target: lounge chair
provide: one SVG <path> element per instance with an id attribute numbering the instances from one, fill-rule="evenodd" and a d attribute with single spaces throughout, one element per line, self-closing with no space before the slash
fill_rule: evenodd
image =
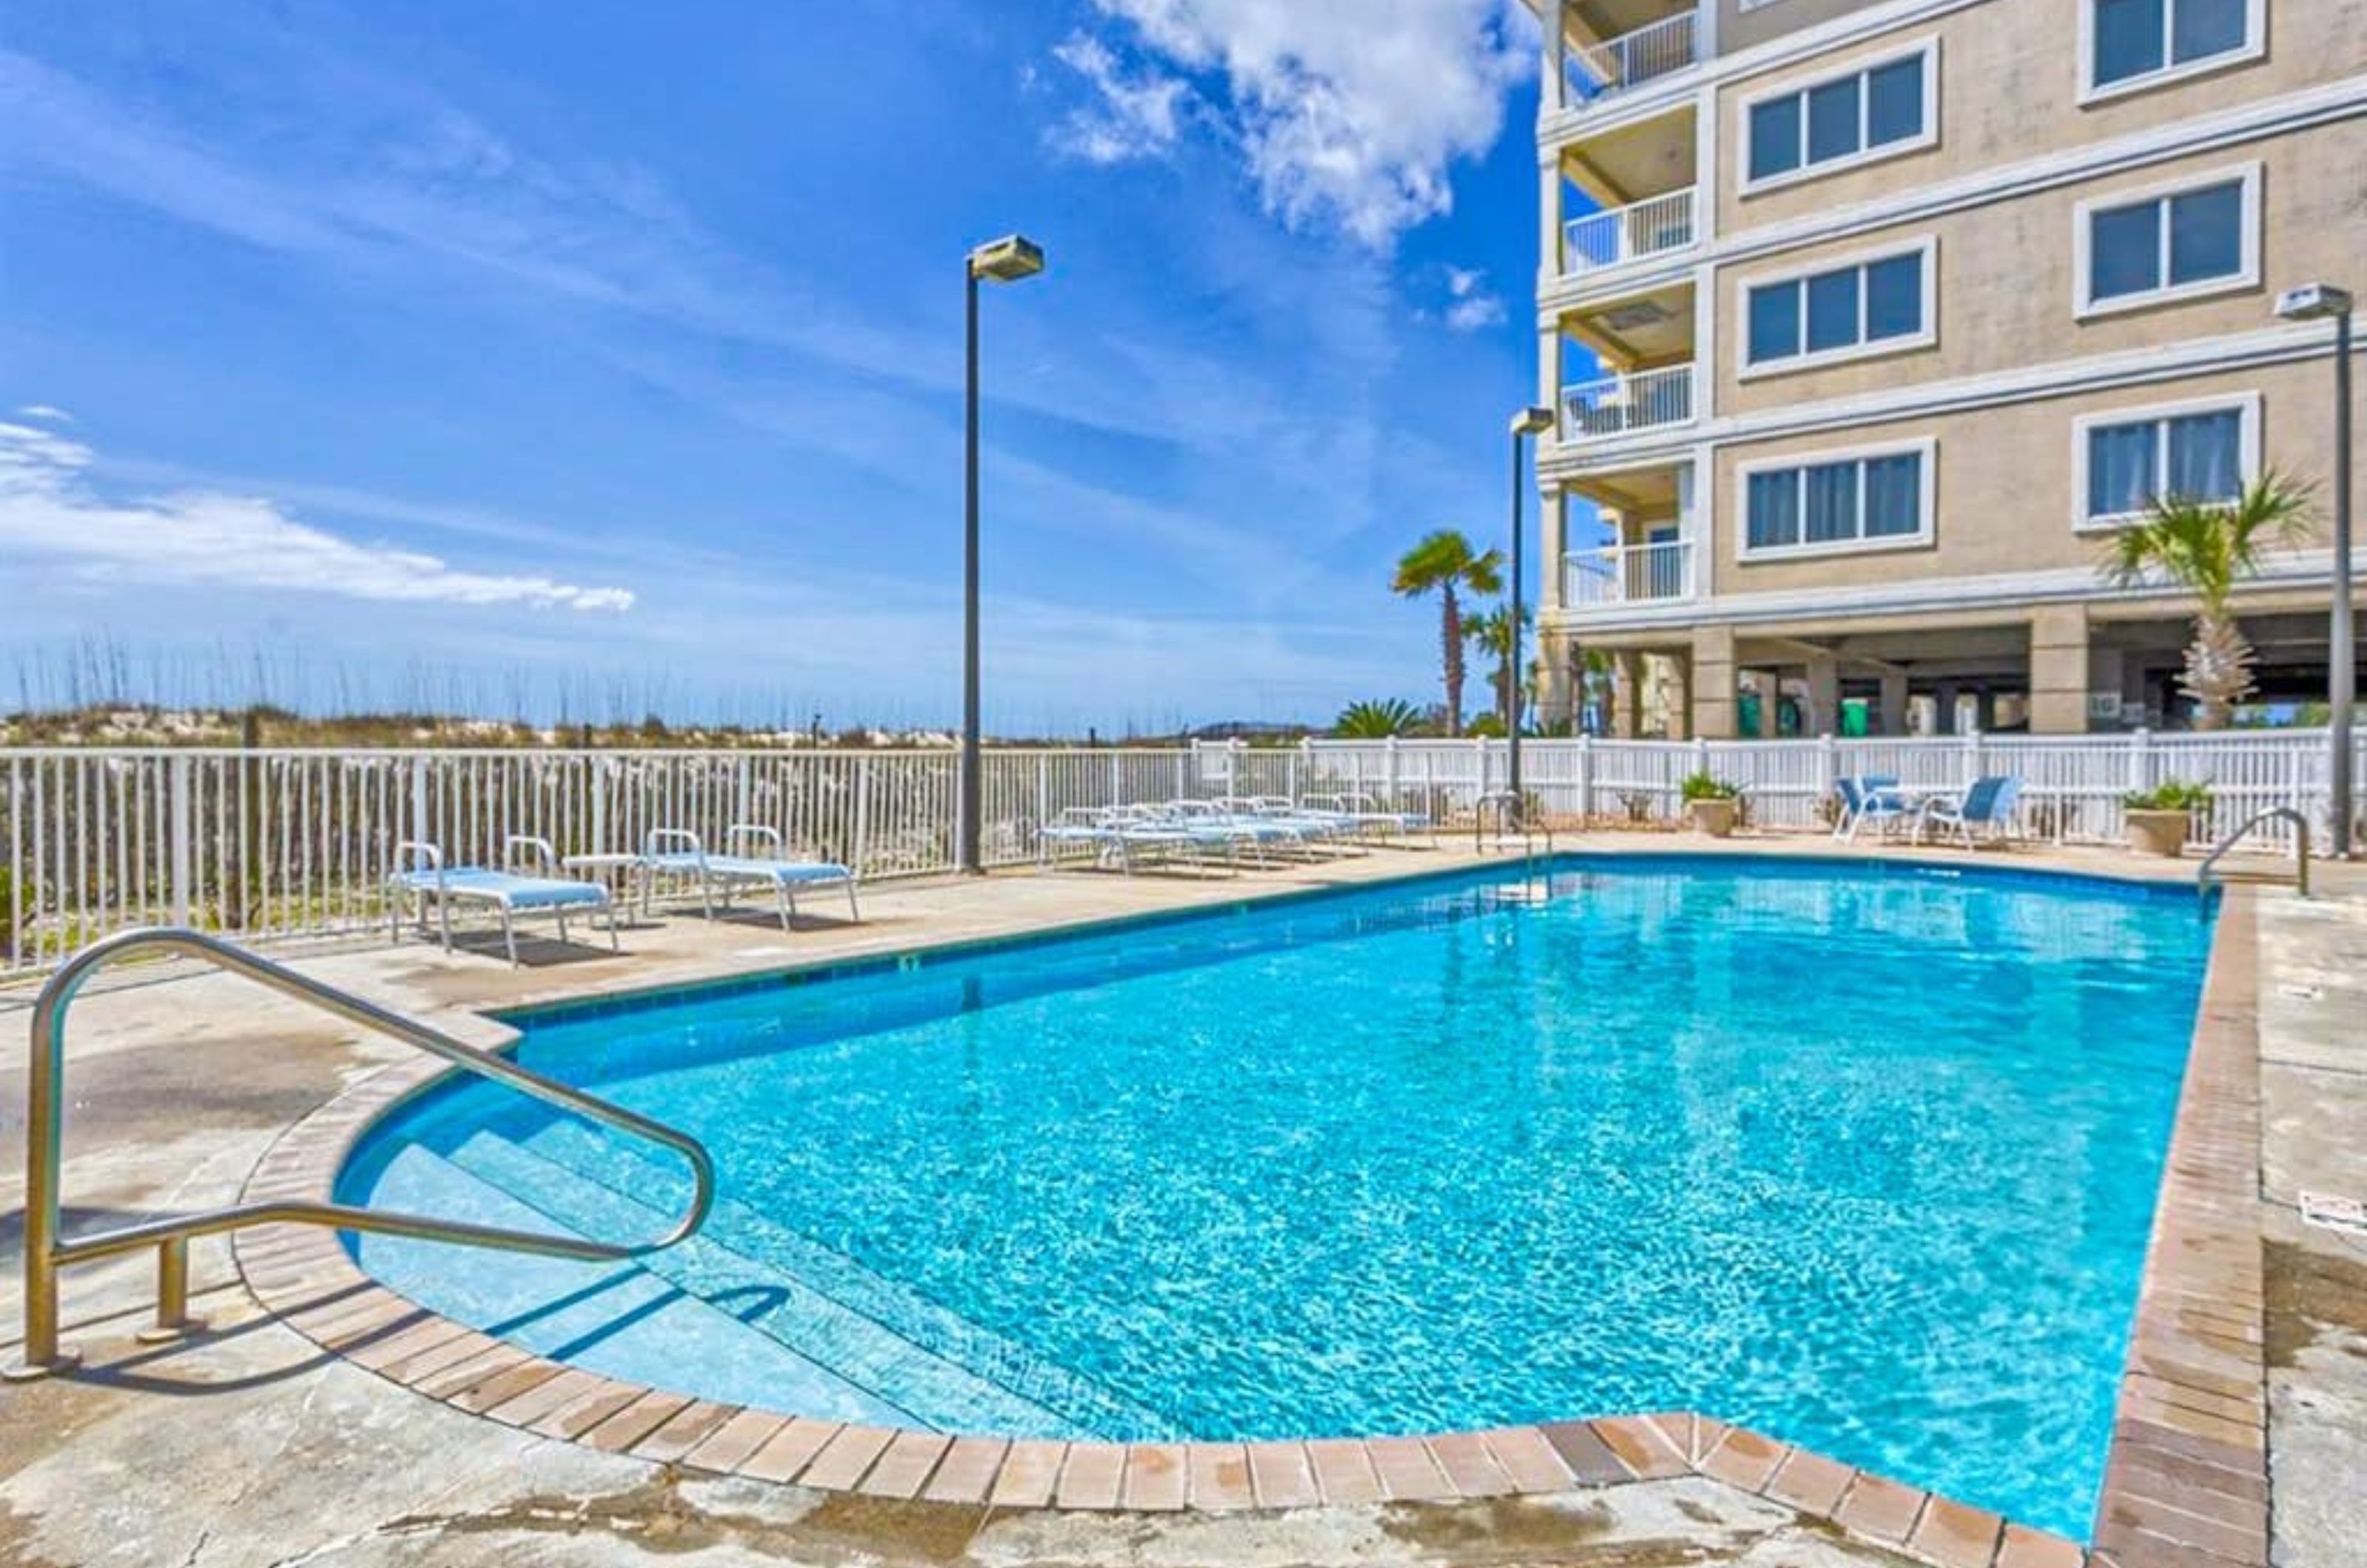
<path id="1" fill-rule="evenodd" d="M 1229 866 L 1235 838 L 1218 829 L 1182 820 L 1170 820 L 1132 808 L 1071 808 L 1038 830 L 1039 863 L 1049 869 L 1062 849 L 1082 846 L 1092 851 L 1096 866 L 1116 866 L 1130 876 L 1138 865 L 1155 861 L 1183 860 L 1198 868 L 1206 865 L 1208 850 L 1221 851 Z"/>
<path id="2" fill-rule="evenodd" d="M 1841 806 L 1832 836 L 1836 839 L 1853 842 L 1861 828 L 1870 821 L 1878 825 L 1886 838 L 1895 824 L 1913 825 L 1919 814 L 1918 807 L 1898 792 L 1899 780 L 1894 775 L 1874 775 L 1837 777 L 1834 785 Z"/>
<path id="3" fill-rule="evenodd" d="M 845 888 L 851 919 L 860 921 L 854 871 L 835 863 L 793 861 L 787 858 L 780 830 L 766 825 L 742 823 L 726 829 L 726 844 L 732 852 L 709 854 L 698 834 L 685 829 L 659 829 L 648 833 L 640 863 L 647 888 L 665 880 L 695 883 L 701 896 L 703 913 L 711 919 L 719 902 L 728 907 L 730 894 L 735 888 L 764 887 L 773 890 L 783 931 L 792 930 L 797 888 L 837 886 Z M 736 852 L 744 844 L 768 845 L 772 853 L 764 858 Z"/>
<path id="4" fill-rule="evenodd" d="M 1383 811 L 1371 795 L 1353 792 L 1330 795 L 1310 795 L 1304 799 L 1307 807 L 1349 820 L 1360 833 L 1370 832 L 1383 840 L 1403 840 L 1417 832 L 1427 832 L 1435 844 L 1436 830 L 1434 822 L 1426 813 Z"/>
<path id="5" fill-rule="evenodd" d="M 1966 849 L 1976 848 L 1980 841 L 2009 843 L 2022 781 L 2010 775 L 1988 775 L 1975 780 L 1958 802 L 1938 797 L 1925 802 L 1918 814 L 1913 836 L 1919 840 L 1932 828 L 1954 833 Z"/>
<path id="6" fill-rule="evenodd" d="M 436 910 L 444 951 L 451 952 L 451 912 L 454 906 L 487 908 L 498 913 L 509 963 L 518 964 L 513 918 L 523 913 L 549 913 L 556 917 L 560 940 L 566 941 L 569 911 L 607 912 L 612 952 L 618 946 L 616 922 L 608 889 L 595 883 L 473 866 L 447 866 L 439 846 L 420 840 L 404 840 L 395 845 L 395 870 L 388 879 L 392 937 L 399 942 L 407 902 L 415 902 L 424 931 L 431 901 Z M 530 852 L 540 867 L 556 872 L 559 858 L 549 841 L 525 834 L 508 836 L 504 849 L 514 864 L 521 852 Z"/>

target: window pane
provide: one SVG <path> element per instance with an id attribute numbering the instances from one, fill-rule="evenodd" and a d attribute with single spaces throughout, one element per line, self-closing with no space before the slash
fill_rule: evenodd
<path id="1" fill-rule="evenodd" d="M 1810 277 L 1806 284 L 1806 348 L 1811 352 L 1853 345 L 1860 341 L 1859 325 L 1860 270 L 1854 267 Z"/>
<path id="2" fill-rule="evenodd" d="M 1855 75 L 1812 89 L 1808 95 L 1806 161 L 1811 164 L 1845 156 L 1861 150 L 1860 102 L 1862 78 Z"/>
<path id="3" fill-rule="evenodd" d="M 2169 201 L 2170 247 L 2169 283 L 2178 284 L 2235 276 L 2242 270 L 2242 189 L 2239 182 L 2176 196 Z"/>
<path id="4" fill-rule="evenodd" d="M 2236 499 L 2241 492 L 2240 438 L 2241 414 L 2234 409 L 2204 414 L 2179 417 L 2169 421 L 2167 491 L 2169 494 L 2191 500 L 2217 502 Z"/>
<path id="5" fill-rule="evenodd" d="M 1868 536 L 1893 536 L 1918 533 L 1920 524 L 1920 485 L 1921 455 L 1906 454 L 1873 459 L 1864 464 L 1865 509 L 1865 532 Z"/>
<path id="6" fill-rule="evenodd" d="M 1921 288 L 1922 257 L 1911 255 L 1892 258 L 1871 265 L 1865 271 L 1866 310 L 1866 339 L 1871 340 L 1912 335 L 1923 331 Z"/>
<path id="7" fill-rule="evenodd" d="M 1749 357 L 1753 364 L 1796 355 L 1800 351 L 1800 321 L 1799 285 L 1794 281 L 1750 288 L 1749 314 Z"/>
<path id="8" fill-rule="evenodd" d="M 2197 60 L 2239 49 L 2246 43 L 2247 0 L 2174 0 L 2170 56 L 2173 63 Z"/>
<path id="9" fill-rule="evenodd" d="M 2145 202 L 2130 207 L 2092 214 L 2090 238 L 2090 297 L 2100 300 L 2154 289 L 2160 286 L 2160 202 Z"/>
<path id="10" fill-rule="evenodd" d="M 1815 465 L 1806 469 L 1806 540 L 1812 543 L 1855 538 L 1858 533 L 1857 499 L 1859 466 L 1856 462 Z"/>
<path id="11" fill-rule="evenodd" d="M 2169 0 L 2094 0 L 2095 84 L 2102 86 L 2164 67 L 2165 62 L 2165 8 Z"/>
<path id="12" fill-rule="evenodd" d="M 1797 469 L 1784 469 L 1751 474 L 1748 492 L 1748 543 L 1753 548 L 1794 545 L 1799 542 Z"/>
<path id="13" fill-rule="evenodd" d="M 2087 514 L 2092 519 L 2117 516 L 2142 511 L 2153 493 L 2157 449 L 2157 424 L 2148 423 L 2092 428 L 2089 434 Z"/>
<path id="14" fill-rule="evenodd" d="M 1896 62 L 1873 72 L 1867 79 L 1867 140 L 1871 146 L 1918 137 L 1924 130 L 1922 94 L 1923 62 L 1920 57 Z"/>
<path id="15" fill-rule="evenodd" d="M 1756 180 L 1794 170 L 1800 164 L 1801 103 L 1795 95 L 1756 104 L 1750 112 L 1750 177 Z"/>

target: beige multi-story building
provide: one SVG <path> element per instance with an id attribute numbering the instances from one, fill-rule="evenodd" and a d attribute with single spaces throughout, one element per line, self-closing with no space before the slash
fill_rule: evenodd
<path id="1" fill-rule="evenodd" d="M 2175 723 L 2187 606 L 2175 593 L 2106 586 L 2099 541 L 2159 492 L 2225 496 L 2267 467 L 2327 484 L 2335 467 L 2332 322 L 2279 320 L 2277 292 L 2320 280 L 2367 294 L 2367 0 L 1535 0 L 1548 39 L 1542 118 L 1541 389 L 1560 420 L 1539 451 L 1547 578 L 1540 597 L 1547 717 L 1571 713 L 1586 654 L 1607 654 L 1615 677 L 1614 729 L 1690 735 L 2021 727 L 2049 733 Z M 2332 556 L 2319 541 L 2273 557 L 2237 603 L 2269 696 L 2324 693 Z"/>

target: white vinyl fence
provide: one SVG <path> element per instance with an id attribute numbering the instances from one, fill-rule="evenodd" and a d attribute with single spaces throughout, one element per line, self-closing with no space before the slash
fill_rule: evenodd
<path id="1" fill-rule="evenodd" d="M 652 828 L 689 828 L 719 848 L 732 823 L 777 827 L 797 853 L 848 863 L 867 879 L 951 871 L 957 809 L 957 759 L 950 750 L 381 750 L 0 749 L 0 975 L 41 971 L 107 931 L 144 923 L 192 924 L 255 939 L 351 933 L 387 918 L 383 886 L 398 840 L 436 842 L 452 863 L 501 864 L 510 834 L 546 838 L 563 854 L 638 849 Z M 1555 818 L 1659 820 L 1678 815 L 1680 780 L 1700 768 L 1744 784 L 1756 824 L 1811 829 L 1839 775 L 1889 773 L 1916 786 L 1955 787 L 1986 772 L 2022 777 L 2024 831 L 2052 841 L 2116 838 L 2122 793 L 2172 778 L 2209 781 L 2217 794 L 2198 836 L 2216 838 L 2266 806 L 2295 805 L 2323 826 L 2328 791 L 2323 731 L 2214 735 L 1705 742 L 1536 740 L 1523 742 L 1523 787 Z M 1227 795 L 1303 796 L 1353 791 L 1450 820 L 1507 779 L 1503 741 L 1314 741 L 1289 748 L 993 750 L 985 758 L 983 854 L 991 865 L 1025 864 L 1037 855 L 1037 828 L 1067 809 Z M 2262 842 L 2291 848 L 2282 828 Z"/>

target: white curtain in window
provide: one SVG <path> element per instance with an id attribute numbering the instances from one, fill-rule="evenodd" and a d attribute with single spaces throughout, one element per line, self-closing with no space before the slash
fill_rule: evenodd
<path id="1" fill-rule="evenodd" d="M 2205 414 L 2178 417 L 2169 422 L 2167 493 L 2185 499 L 2214 502 L 2234 500 L 2242 491 L 2239 412 L 2228 409 Z"/>
<path id="2" fill-rule="evenodd" d="M 2154 492 L 2157 425 L 2150 423 L 2097 427 L 2089 433 L 2087 515 L 2097 518 L 2123 515 L 2143 510 Z"/>

